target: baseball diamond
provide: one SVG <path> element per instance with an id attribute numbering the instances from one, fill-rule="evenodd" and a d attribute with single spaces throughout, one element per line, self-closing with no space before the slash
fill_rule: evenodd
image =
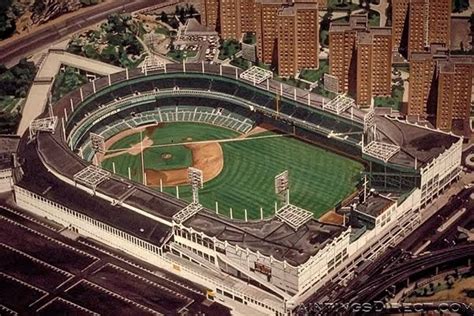
<path id="1" fill-rule="evenodd" d="M 297 139 L 291 135 L 258 127 L 247 133 L 243 134 L 221 127 L 196 123 L 161 123 L 122 132 L 107 141 L 108 150 L 103 159 L 101 166 L 112 171 L 114 163 L 116 173 L 127 177 L 129 166 L 132 180 L 144 183 L 143 170 L 146 175 L 146 184 L 158 190 L 162 187 L 165 192 L 175 195 L 177 189 L 180 198 L 190 202 L 193 194 L 187 183 L 187 168 L 196 165 L 203 170 L 205 181 L 204 187 L 200 192 L 200 202 L 206 207 L 217 211 L 221 214 L 229 216 L 231 207 L 234 218 L 244 219 L 245 208 L 249 219 L 260 219 L 260 207 L 265 217 L 274 214 L 275 204 L 278 200 L 273 187 L 274 176 L 285 169 L 290 171 L 290 194 L 292 203 L 309 210 L 318 218 L 334 207 L 346 197 L 353 192 L 361 176 L 363 165 L 358 162 Z M 163 154 L 169 154 L 168 159 L 163 158 Z"/>

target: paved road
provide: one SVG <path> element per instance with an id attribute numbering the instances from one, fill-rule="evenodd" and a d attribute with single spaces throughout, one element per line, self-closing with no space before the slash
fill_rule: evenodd
<path id="1" fill-rule="evenodd" d="M 89 11 L 82 12 L 70 17 L 59 23 L 52 21 L 50 26 L 47 26 L 32 32 L 15 40 L 6 41 L 0 45 L 0 64 L 11 66 L 15 64 L 22 58 L 31 55 L 32 53 L 48 46 L 52 43 L 66 36 L 74 33 L 81 29 L 97 23 L 106 18 L 109 14 L 122 11 L 131 12 L 166 2 L 162 0 L 137 0 L 133 1 L 123 0 L 114 0 L 101 6 L 100 11 L 92 13 Z"/>

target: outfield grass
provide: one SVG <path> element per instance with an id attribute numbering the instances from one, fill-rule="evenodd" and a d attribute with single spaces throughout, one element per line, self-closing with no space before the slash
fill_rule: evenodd
<path id="1" fill-rule="evenodd" d="M 317 218 L 334 206 L 352 192 L 362 169 L 362 165 L 356 162 L 290 137 L 268 138 L 260 138 L 254 137 L 250 140 L 239 142 L 222 143 L 225 163 L 224 169 L 218 177 L 206 183 L 200 193 L 201 203 L 208 208 L 215 209 L 215 201 L 219 201 L 219 213 L 229 215 L 229 210 L 232 206 L 234 218 L 244 218 L 244 209 L 247 209 L 249 218 L 256 219 L 260 217 L 260 206 L 264 211 L 264 216 L 268 216 L 274 213 L 274 204 L 277 198 L 274 192 L 274 176 L 288 168 L 290 176 L 290 199 L 292 203 L 312 211 Z M 180 190 L 180 197 L 190 201 L 191 195 L 189 188 L 183 186 Z M 167 192 L 174 193 L 172 188 Z"/>
<path id="2" fill-rule="evenodd" d="M 244 209 L 248 210 L 248 219 L 256 219 L 260 217 L 260 207 L 264 208 L 264 216 L 271 216 L 274 212 L 274 205 L 277 198 L 274 192 L 274 176 L 288 168 L 290 176 L 290 199 L 292 203 L 311 211 L 318 217 L 334 206 L 352 192 L 363 168 L 360 163 L 298 140 L 287 135 L 281 136 L 273 132 L 267 132 L 254 135 L 247 140 L 221 143 L 224 155 L 224 168 L 220 175 L 205 184 L 200 193 L 200 200 L 203 205 L 214 210 L 216 200 L 219 204 L 219 213 L 229 215 L 229 209 L 233 208 L 233 217 L 244 218 Z M 191 136 L 193 140 L 226 139 L 237 137 L 237 133 L 218 127 L 193 123 L 175 123 L 154 130 L 150 135 L 156 143 L 165 144 L 174 143 Z M 130 161 L 126 154 L 115 158 L 118 173 L 126 175 L 128 166 L 141 171 L 140 154 Z M 145 151 L 145 168 L 163 169 L 149 152 L 151 148 Z M 189 186 L 180 186 L 180 198 L 190 201 L 191 195 Z M 175 188 L 166 188 L 165 191 L 175 195 Z M 109 160 L 102 165 L 110 170 Z M 175 146 L 159 147 L 166 151 Z"/>
<path id="3" fill-rule="evenodd" d="M 240 134 L 236 132 L 228 129 L 215 127 L 211 125 L 192 123 L 174 123 L 170 124 L 161 124 L 157 127 L 151 127 L 142 133 L 142 136 L 138 133 L 126 136 L 113 144 L 110 148 L 111 150 L 126 149 L 140 142 L 140 137 L 145 138 L 146 136 L 150 137 L 155 145 L 169 144 L 174 143 L 181 143 L 191 141 L 216 140 L 236 137 Z"/>

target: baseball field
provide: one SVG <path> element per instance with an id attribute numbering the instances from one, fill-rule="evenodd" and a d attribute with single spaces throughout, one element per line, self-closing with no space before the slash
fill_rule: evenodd
<path id="1" fill-rule="evenodd" d="M 275 202 L 279 199 L 274 192 L 274 176 L 285 170 L 289 170 L 290 189 L 290 199 L 291 203 L 312 211 L 317 219 L 354 191 L 364 166 L 358 162 L 294 138 L 290 135 L 278 133 L 258 127 L 245 135 L 224 128 L 198 123 L 169 123 L 131 129 L 115 135 L 106 142 L 107 153 L 101 157 L 102 167 L 157 189 L 175 195 L 187 201 L 191 201 L 191 191 L 187 183 L 187 168 L 192 166 L 203 170 L 204 180 L 204 187 L 199 193 L 201 204 L 215 211 L 217 201 L 219 214 L 229 215 L 232 207 L 233 218 L 244 218 L 245 208 L 249 219 L 259 219 L 261 207 L 265 217 L 274 214 Z"/>

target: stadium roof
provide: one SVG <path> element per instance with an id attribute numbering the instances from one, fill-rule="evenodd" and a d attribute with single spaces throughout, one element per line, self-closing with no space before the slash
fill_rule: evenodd
<path id="1" fill-rule="evenodd" d="M 73 210 L 117 228 L 125 232 L 159 246 L 171 229 L 171 227 L 132 211 L 122 206 L 118 205 L 113 206 L 110 202 L 96 196 L 92 196 L 87 192 L 78 189 L 61 181 L 45 168 L 38 156 L 34 143 L 27 144 L 23 140 L 21 145 L 22 161 L 22 168 L 24 172 L 24 176 L 17 182 L 17 185 L 41 196 L 49 200 L 53 201 Z M 155 208 L 155 212 L 160 210 Z"/>
<path id="2" fill-rule="evenodd" d="M 248 222 L 238 221 L 233 221 L 213 214 L 208 212 L 200 212 L 185 222 L 185 226 L 190 226 L 194 229 L 207 235 L 232 244 L 255 251 L 268 256 L 272 255 L 277 260 L 285 261 L 294 266 L 301 265 L 323 248 L 335 238 L 339 236 L 345 229 L 344 227 L 335 225 L 322 223 L 313 219 L 300 226 L 296 231 L 289 225 L 275 218 L 269 220 Z"/>
<path id="3" fill-rule="evenodd" d="M 376 194 L 370 194 L 366 199 L 365 203 L 358 203 L 356 209 L 357 211 L 371 216 L 375 218 L 382 214 L 386 210 L 396 202 L 382 195 Z"/>
<path id="4" fill-rule="evenodd" d="M 430 162 L 459 140 L 457 136 L 427 128 L 420 125 L 409 124 L 401 120 L 378 116 L 376 117 L 377 133 L 377 140 L 392 144 L 400 147 L 400 151 L 394 155 L 389 159 L 389 163 L 411 168 L 422 167 Z"/>

